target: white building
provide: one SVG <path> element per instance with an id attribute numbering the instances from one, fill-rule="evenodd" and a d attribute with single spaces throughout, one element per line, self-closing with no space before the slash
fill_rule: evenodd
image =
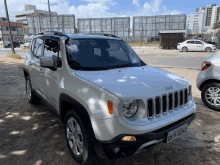
<path id="1" fill-rule="evenodd" d="M 204 13 L 198 13 L 196 14 L 189 14 L 188 17 L 187 26 L 189 30 L 189 33 L 202 33 L 203 25 Z"/>
<path id="2" fill-rule="evenodd" d="M 27 24 L 27 16 L 33 16 L 31 15 L 35 16 L 44 15 L 49 15 L 49 11 L 39 10 L 37 10 L 35 5 L 25 5 L 25 11 L 16 13 L 15 16 L 16 23 L 17 22 L 21 22 L 19 23 Z M 51 15 L 57 15 L 57 13 L 55 12 L 51 12 Z"/>
<path id="3" fill-rule="evenodd" d="M 218 21 L 219 21 L 219 14 L 220 6 L 216 6 L 216 4 L 211 4 L 205 7 L 197 8 L 196 10 L 196 14 L 189 14 L 188 16 L 187 27 L 189 32 L 192 33 L 203 33 L 212 28 L 214 23 Z"/>

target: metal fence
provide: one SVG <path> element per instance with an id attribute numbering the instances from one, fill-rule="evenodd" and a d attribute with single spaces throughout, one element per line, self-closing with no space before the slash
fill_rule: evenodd
<path id="1" fill-rule="evenodd" d="M 133 40 L 136 41 L 144 41 L 146 42 L 159 41 L 159 31 L 162 30 L 185 30 L 186 28 L 186 18 L 187 18 L 185 14 L 180 14 L 182 15 L 171 15 L 151 16 L 137 16 L 133 17 Z"/>
<path id="2" fill-rule="evenodd" d="M 47 15 L 43 16 L 27 16 L 27 19 L 29 34 L 37 35 L 36 34 L 43 31 L 51 31 L 49 30 L 56 31 L 61 31 L 67 33 L 76 33 L 75 22 L 75 15 L 59 15 L 51 16 L 51 20 L 52 28 L 51 30 L 50 21 L 50 17 Z"/>
<path id="3" fill-rule="evenodd" d="M 94 18 L 88 19 L 90 18 L 77 19 L 77 21 L 78 33 L 85 34 L 101 33 L 102 34 L 106 33 L 107 34 L 113 34 L 118 36 L 122 38 L 127 41 L 130 37 L 130 17 L 116 17 L 112 18 Z"/>

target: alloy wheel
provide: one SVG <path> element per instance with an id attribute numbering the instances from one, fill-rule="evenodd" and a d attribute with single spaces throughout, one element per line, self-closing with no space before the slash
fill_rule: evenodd
<path id="1" fill-rule="evenodd" d="M 66 132 L 67 136 L 67 137 L 70 147 L 72 150 L 75 156 L 78 157 L 82 156 L 84 150 L 83 147 L 84 146 L 82 132 L 80 126 L 76 120 L 72 117 L 70 117 L 67 122 Z"/>
<path id="2" fill-rule="evenodd" d="M 207 102 L 211 105 L 218 106 L 220 106 L 220 88 L 216 87 L 211 87 L 207 89 L 205 93 L 205 98 Z"/>

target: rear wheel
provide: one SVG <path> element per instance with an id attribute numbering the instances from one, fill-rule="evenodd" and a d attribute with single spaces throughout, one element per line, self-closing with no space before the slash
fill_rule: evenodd
<path id="1" fill-rule="evenodd" d="M 220 84 L 218 83 L 210 83 L 206 85 L 205 85 L 202 90 L 201 95 L 203 101 L 206 106 L 211 109 L 215 110 L 220 111 Z"/>
<path id="2" fill-rule="evenodd" d="M 207 53 L 208 52 L 211 52 L 213 50 L 209 47 L 205 49 Z"/>
<path id="3" fill-rule="evenodd" d="M 188 50 L 188 48 L 187 47 L 183 47 L 182 50 L 183 52 L 187 52 Z"/>
<path id="4" fill-rule="evenodd" d="M 65 126 L 65 134 L 67 142 L 68 147 L 74 160 L 81 164 L 87 164 L 91 162 L 93 160 L 94 156 L 92 150 L 91 136 L 90 138 L 88 132 L 86 125 L 85 124 L 80 117 L 74 110 L 70 110 L 66 115 L 64 122 Z"/>
<path id="5" fill-rule="evenodd" d="M 167 50 L 169 49 L 169 46 L 165 46 L 164 49 Z"/>
<path id="6" fill-rule="evenodd" d="M 33 92 L 31 82 L 29 77 L 27 75 L 26 80 L 26 93 L 28 100 L 31 104 L 34 104 L 40 101 L 40 100 Z"/>

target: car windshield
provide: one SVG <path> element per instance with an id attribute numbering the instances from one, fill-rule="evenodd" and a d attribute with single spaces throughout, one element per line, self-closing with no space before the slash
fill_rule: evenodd
<path id="1" fill-rule="evenodd" d="M 145 65 L 127 43 L 122 40 L 106 39 L 70 39 L 66 45 L 66 49 L 68 62 L 70 67 L 75 70 L 103 70 L 124 67 L 130 67 L 134 66 L 136 67 Z"/>

